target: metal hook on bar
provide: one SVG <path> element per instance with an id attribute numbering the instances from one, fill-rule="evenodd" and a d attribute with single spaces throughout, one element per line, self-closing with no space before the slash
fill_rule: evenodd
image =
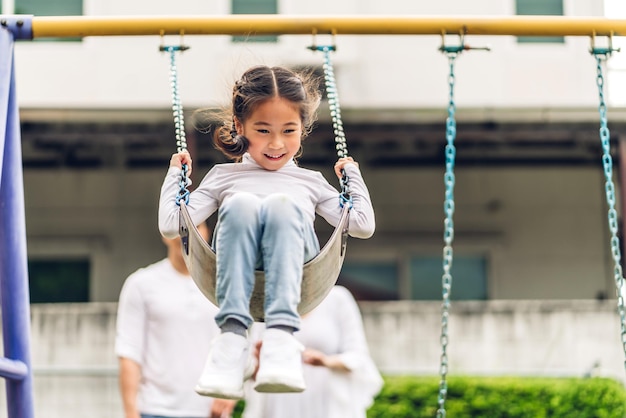
<path id="1" fill-rule="evenodd" d="M 613 52 L 620 52 L 622 48 L 613 48 L 613 36 L 614 32 L 612 30 L 608 36 L 609 41 L 608 42 L 608 47 L 598 47 L 595 45 L 596 37 L 596 33 L 594 29 L 590 38 L 590 47 L 589 52 L 593 55 L 600 56 L 604 56 L 604 58 L 608 58 Z"/>
<path id="2" fill-rule="evenodd" d="M 326 50 L 333 51 L 337 51 L 336 41 L 335 38 L 336 34 L 336 30 L 334 29 L 331 30 L 332 44 L 330 45 L 317 45 L 316 39 L 317 33 L 317 29 L 314 28 L 313 31 L 312 35 L 313 37 L 313 41 L 312 45 L 308 46 L 307 49 L 309 49 L 313 51 L 322 51 Z"/>
<path id="3" fill-rule="evenodd" d="M 184 30 L 180 30 L 180 41 L 179 45 L 167 45 L 169 46 L 164 45 L 164 38 L 165 32 L 164 30 L 160 30 L 161 43 L 159 49 L 161 52 L 168 51 L 179 51 L 181 52 L 190 49 L 190 47 L 186 45 L 185 46 L 183 40 L 184 38 Z"/>
<path id="4" fill-rule="evenodd" d="M 316 40 L 317 36 L 317 28 L 313 28 L 312 33 L 312 45 L 307 48 L 313 50 L 316 50 L 317 44 Z"/>
<path id="5" fill-rule="evenodd" d="M 446 45 L 445 40 L 446 35 L 446 31 L 442 29 L 441 38 L 441 45 L 438 49 L 445 54 L 458 54 L 466 49 L 464 42 L 464 33 L 462 30 L 459 34 L 459 43 L 456 45 Z"/>
<path id="6" fill-rule="evenodd" d="M 455 45 L 446 45 L 445 40 L 446 33 L 443 29 L 441 34 L 442 42 L 439 50 L 445 54 L 449 55 L 451 54 L 455 54 L 457 55 L 463 51 L 472 50 L 480 50 L 491 51 L 491 48 L 489 46 L 479 47 L 473 47 L 465 44 L 465 30 L 461 30 L 459 33 L 459 44 Z"/>

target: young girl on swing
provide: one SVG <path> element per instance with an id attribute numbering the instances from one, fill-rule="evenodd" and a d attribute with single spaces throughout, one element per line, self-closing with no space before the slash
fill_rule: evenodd
<path id="1" fill-rule="evenodd" d="M 303 264 L 317 255 L 321 249 L 313 227 L 316 212 L 334 226 L 338 224 L 342 210 L 338 191 L 325 180 L 321 173 L 298 167 L 294 160 L 301 152 L 301 141 L 310 131 L 321 98 L 316 86 L 310 79 L 281 67 L 256 66 L 248 70 L 234 85 L 232 99 L 232 112 L 214 139 L 216 147 L 236 162 L 215 165 L 189 197 L 188 210 L 195 225 L 202 222 L 217 210 L 218 218 L 212 245 L 216 253 L 216 296 L 219 307 L 215 320 L 222 332 L 212 343 L 205 367 L 195 389 L 203 395 L 221 398 L 242 398 L 244 377 L 249 353 L 247 331 L 253 322 L 249 312 L 249 303 L 255 280 L 255 268 L 265 272 L 264 316 L 267 329 L 263 337 L 255 388 L 258 392 L 302 392 L 305 388 L 302 370 L 302 347 L 292 334 L 301 326 L 297 309 L 300 299 Z M 350 212 L 349 233 L 352 237 L 369 238 L 375 230 L 375 220 L 370 197 L 357 163 L 349 156 L 336 161 L 334 169 L 339 178 L 343 168 L 349 177 L 353 207 Z M 173 154 L 161 191 L 159 210 L 159 228 L 164 237 L 176 237 L 179 233 L 179 209 L 176 203 L 183 163 L 191 173 L 192 160 L 187 152 Z"/>

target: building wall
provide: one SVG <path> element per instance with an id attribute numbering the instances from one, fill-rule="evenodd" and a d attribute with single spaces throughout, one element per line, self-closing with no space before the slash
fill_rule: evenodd
<path id="1" fill-rule="evenodd" d="M 508 301 L 452 303 L 449 325 L 449 344 L 447 348 L 450 374 L 473 375 L 564 376 L 606 375 L 624 381 L 623 359 L 624 354 L 621 342 L 619 321 L 614 302 L 601 302 L 581 300 L 557 301 Z M 441 354 L 438 337 L 441 333 L 441 307 L 439 302 L 372 302 L 362 305 L 365 326 L 372 354 L 381 370 L 388 373 L 438 374 Z"/>
<path id="2" fill-rule="evenodd" d="M 614 290 L 601 168 L 459 168 L 456 173 L 455 254 L 479 254 L 487 258 L 488 266 L 488 299 L 594 299 L 601 293 L 610 297 Z M 120 170 L 105 171 L 50 171 L 30 170 L 25 173 L 25 192 L 28 253 L 30 258 L 88 256 L 92 264 L 91 301 L 116 301 L 125 278 L 135 270 L 166 255 L 157 228 L 158 194 L 165 170 Z M 362 168 L 370 189 L 377 218 L 377 231 L 370 240 L 350 239 L 346 260 L 378 260 L 400 262 L 415 254 L 441 256 L 443 244 L 443 168 L 377 170 Z M 322 221 L 319 234 L 323 236 L 330 228 Z"/>
<path id="3" fill-rule="evenodd" d="M 582 168 L 473 168 L 458 170 L 455 252 L 485 255 L 489 266 L 488 298 L 492 299 L 529 298 L 592 298 L 613 293 L 601 170 Z M 25 170 L 25 190 L 29 257 L 89 256 L 92 264 L 91 301 L 116 301 L 124 278 L 134 270 L 165 255 L 156 227 L 156 207 L 163 170 Z M 35 120 L 54 108 L 56 120 L 69 123 L 76 114 L 66 109 L 135 109 L 143 115 L 169 107 L 168 57 L 157 50 L 162 41 L 157 37 L 93 37 L 77 43 L 21 42 L 15 46 L 19 104 Z M 587 52 L 589 39 L 569 37 L 564 44 L 517 44 L 513 36 L 467 37 L 469 45 L 492 47 L 492 52 L 476 51 L 462 54 L 458 59 L 456 95 L 460 118 L 489 121 L 497 112 L 499 120 L 549 121 L 560 108 L 594 109 L 596 102 L 595 63 Z M 447 60 L 438 50 L 441 40 L 438 36 L 338 36 L 335 58 L 342 105 L 346 118 L 368 118 L 368 123 L 391 122 L 405 117 L 413 121 L 443 120 L 447 101 Z M 378 222 L 377 234 L 370 241 L 351 241 L 347 259 L 405 260 L 414 253 L 441 255 L 443 219 L 443 169 L 422 168 L 373 170 L 363 167 L 374 201 Z M 223 104 L 234 78 L 251 64 L 320 65 L 321 57 L 304 48 L 313 41 L 307 36 L 283 36 L 277 44 L 233 44 L 228 36 L 187 36 L 184 41 L 193 47 L 179 58 L 181 93 L 186 109 Z M 300 2 L 283 0 L 279 9 L 284 14 L 443 15 L 454 9 L 456 15 L 513 15 L 515 1 L 446 1 L 433 3 L 393 0 L 382 4 L 376 1 Z M 143 15 L 230 14 L 230 1 L 202 2 L 191 0 L 172 2 L 148 0 L 96 2 L 85 2 L 86 15 Z M 602 16 L 602 3 L 588 0 L 565 0 L 565 13 L 569 16 Z M 563 119 L 579 119 L 579 112 L 564 112 Z M 163 42 L 179 43 L 178 36 Z M 459 42 L 454 35 L 445 41 Z M 132 110 L 124 116 L 132 120 Z"/>
<path id="4" fill-rule="evenodd" d="M 168 56 L 157 51 L 162 40 L 155 36 L 140 37 L 91 37 L 79 42 L 20 42 L 16 47 L 16 62 L 18 99 L 22 108 L 165 108 L 169 107 Z M 460 106 L 480 108 L 521 107 L 543 108 L 596 106 L 595 62 L 588 53 L 589 39 L 582 37 L 569 37 L 564 44 L 518 44 L 512 36 L 467 36 L 469 46 L 491 46 L 492 52 L 474 51 L 462 54 L 457 65 L 457 101 Z M 447 60 L 438 50 L 441 43 L 440 36 L 338 36 L 336 40 L 339 48 L 334 57 L 343 108 L 387 109 L 440 108 L 447 103 Z M 186 36 L 184 42 L 192 47 L 179 58 L 180 88 L 183 103 L 190 108 L 223 104 L 228 98 L 232 82 L 247 67 L 258 63 L 292 65 L 321 65 L 322 57 L 306 49 L 312 42 L 311 36 L 287 35 L 274 44 L 233 44 L 228 36 Z M 299 15 L 405 15 L 428 16 L 455 14 L 461 16 L 509 16 L 515 14 L 515 2 L 486 0 L 475 1 L 447 0 L 433 3 L 398 0 L 384 2 L 351 0 L 341 2 L 322 0 L 313 3 L 283 0 L 279 4 L 279 13 Z M 104 1 L 85 0 L 85 14 L 97 16 L 182 15 L 229 15 L 231 6 L 228 0 L 205 2 L 186 0 L 171 2 L 164 0 Z M 603 16 L 603 3 L 590 0 L 564 0 L 564 8 L 566 16 Z M 458 42 L 457 36 L 446 36 L 446 43 Z M 164 43 L 179 43 L 178 37 L 168 37 Z M 316 42 L 332 42 L 320 35 Z"/>
<path id="5" fill-rule="evenodd" d="M 459 168 L 456 172 L 454 227 L 454 254 L 482 254 L 488 259 L 488 298 L 495 299 L 593 299 L 601 292 L 610 297 L 614 292 L 603 189 L 601 169 L 559 168 Z M 443 244 L 443 168 L 428 170 L 385 170 L 367 178 L 372 193 L 378 222 L 376 235 L 368 241 L 351 240 L 347 257 L 365 259 L 391 257 L 397 259 L 415 254 L 427 254 L 441 256 Z"/>
<path id="6" fill-rule="evenodd" d="M 614 301 L 519 301 L 471 302 L 453 303 L 449 323 L 449 344 L 447 348 L 450 375 L 492 375 L 569 376 L 602 375 L 624 381 L 624 354 L 619 333 L 619 321 Z M 90 303 L 85 304 L 32 305 L 32 363 L 34 371 L 35 416 L 49 418 L 69 418 L 89 416 L 97 418 L 109 418 L 123 416 L 117 381 L 117 360 L 113 352 L 117 303 Z M 361 304 L 367 340 L 374 360 L 383 374 L 416 374 L 435 375 L 439 374 L 441 314 L 439 302 L 371 302 Z M 0 417 L 6 417 L 5 396 L 0 398 Z"/>

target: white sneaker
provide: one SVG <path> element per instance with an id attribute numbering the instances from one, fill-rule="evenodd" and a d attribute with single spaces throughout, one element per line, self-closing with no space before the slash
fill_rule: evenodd
<path id="1" fill-rule="evenodd" d="M 306 387 L 303 376 L 302 355 L 304 348 L 301 343 L 296 340 L 294 336 L 285 331 L 269 328 L 264 333 L 259 362 L 259 369 L 256 376 L 256 383 L 254 389 L 258 392 L 270 393 L 293 392 L 300 392 L 304 391 Z"/>
<path id="2" fill-rule="evenodd" d="M 219 334 L 212 342 L 209 354 L 201 376 L 194 390 L 201 395 L 220 398 L 231 399 L 242 399 L 244 395 L 243 384 L 244 378 L 244 374 L 248 361 L 249 344 L 247 339 L 243 336 L 230 332 Z"/>

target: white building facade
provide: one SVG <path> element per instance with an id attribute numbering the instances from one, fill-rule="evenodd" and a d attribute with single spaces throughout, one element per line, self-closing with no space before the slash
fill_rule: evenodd
<path id="1" fill-rule="evenodd" d="M 601 298 L 613 295 L 612 268 L 608 245 L 599 137 L 594 143 L 598 127 L 596 65 L 589 53 L 590 38 L 568 37 L 547 42 L 524 42 L 512 36 L 467 36 L 467 45 L 492 49 L 465 52 L 457 58 L 455 95 L 458 123 L 458 163 L 456 191 L 456 251 L 472 279 L 460 299 Z M 49 261 L 68 259 L 87 260 L 86 301 L 115 301 L 126 275 L 164 254 L 156 229 L 156 206 L 159 187 L 175 140 L 166 136 L 157 159 L 152 148 L 141 154 L 146 137 L 173 126 L 170 109 L 169 57 L 158 49 L 162 43 L 181 43 L 178 37 L 91 37 L 76 42 L 18 42 L 16 48 L 17 89 L 23 125 L 29 259 Z M 339 49 L 333 56 L 350 151 L 361 162 L 377 210 L 378 230 L 373 240 L 351 243 L 346 272 L 358 276 L 363 269 L 383 275 L 381 292 L 389 299 L 434 299 L 431 274 L 440 263 L 443 223 L 443 154 L 448 93 L 448 60 L 439 51 L 441 36 L 337 36 L 334 40 L 319 34 L 316 42 L 335 42 Z M 188 36 L 181 40 L 192 48 L 178 58 L 180 93 L 188 114 L 194 109 L 227 105 L 232 82 L 249 66 L 260 63 L 296 67 L 321 67 L 322 56 L 308 50 L 312 36 L 280 36 L 271 42 L 234 42 L 230 36 Z M 222 1 L 210 2 L 81 2 L 84 15 L 226 15 L 261 3 L 285 15 L 437 15 L 510 16 L 527 7 L 524 0 L 464 2 L 446 1 L 428 5 L 422 2 L 323 1 L 313 4 L 291 1 Z M 600 2 L 567 0 L 546 2 L 566 16 L 602 16 L 605 10 Z M 316 133 L 331 138 L 327 110 L 323 105 Z M 334 157 L 327 153 L 310 164 L 328 173 Z M 200 156 L 214 152 L 203 137 L 194 146 Z M 610 121 L 623 120 L 623 111 L 609 107 Z M 212 156 L 196 173 L 202 175 L 219 157 Z M 372 294 L 371 277 L 355 278 Z M 34 8 L 38 3 L 16 0 L 13 9 L 20 12 L 20 4 Z M 445 43 L 459 43 L 458 36 L 445 36 Z M 415 158 L 404 161 L 400 157 L 409 153 Z M 572 155 L 560 158 L 559 149 Z"/>

